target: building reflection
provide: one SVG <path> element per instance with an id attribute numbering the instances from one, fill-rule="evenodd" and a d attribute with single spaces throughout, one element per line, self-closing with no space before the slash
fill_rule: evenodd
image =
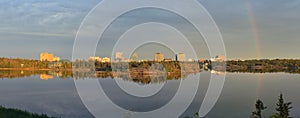
<path id="1" fill-rule="evenodd" d="M 211 74 L 219 75 L 220 76 L 224 76 L 226 74 L 224 73 L 226 72 L 222 71 L 211 70 L 211 72 L 210 70 Z"/>
<path id="2" fill-rule="evenodd" d="M 0 78 L 5 79 L 19 79 L 31 77 L 36 76 L 38 76 L 40 80 L 60 79 L 67 79 L 74 78 L 75 80 L 84 79 L 120 79 L 125 81 L 129 81 L 142 84 L 159 83 L 163 83 L 169 80 L 176 80 L 183 79 L 187 78 L 189 74 L 197 74 L 195 73 L 185 73 L 181 72 L 175 73 L 160 72 L 140 71 L 119 72 L 107 71 L 93 71 L 95 72 L 89 71 L 36 71 L 24 70 L 20 71 L 16 70 L 10 70 L 2 71 L 1 69 L 0 74 Z"/>
<path id="3" fill-rule="evenodd" d="M 92 71 L 88 70 L 70 71 L 64 71 L 42 70 L 1 70 L 0 73 L 0 78 L 5 79 L 20 79 L 27 78 L 35 76 L 40 77 L 38 78 L 42 80 L 57 79 L 73 79 L 77 80 L 81 79 L 121 79 L 121 80 L 133 82 L 143 84 L 157 83 L 161 83 L 165 82 L 169 80 L 175 80 L 186 79 L 189 75 L 193 74 L 197 74 L 201 72 L 206 71 L 210 72 L 211 74 L 223 76 L 226 74 L 226 71 L 214 70 L 207 70 L 203 69 L 197 70 L 199 69 L 193 69 L 196 71 L 191 71 L 191 69 L 186 69 L 182 67 L 180 72 L 176 70 L 174 71 L 167 71 L 159 70 L 159 67 L 156 67 L 156 68 L 152 70 L 146 69 L 128 68 L 123 70 L 111 71 Z M 297 73 L 299 72 L 289 71 L 285 73 Z"/>
<path id="4" fill-rule="evenodd" d="M 51 75 L 44 74 L 40 74 L 40 79 L 43 80 L 47 80 L 55 78 Z"/>

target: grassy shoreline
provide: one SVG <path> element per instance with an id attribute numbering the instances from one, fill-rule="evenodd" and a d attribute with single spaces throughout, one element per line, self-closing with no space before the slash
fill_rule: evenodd
<path id="1" fill-rule="evenodd" d="M 17 109 L 13 108 L 6 108 L 2 106 L 0 106 L 0 118 L 52 118 L 54 117 L 49 117 L 49 116 L 45 114 L 40 114 L 42 115 L 35 113 L 31 113 L 27 111 Z"/>

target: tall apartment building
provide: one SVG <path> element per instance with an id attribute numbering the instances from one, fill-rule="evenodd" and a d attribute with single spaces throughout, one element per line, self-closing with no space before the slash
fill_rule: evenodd
<path id="1" fill-rule="evenodd" d="M 40 55 L 40 61 L 47 61 L 51 62 L 56 61 L 60 61 L 60 57 L 54 56 L 53 54 L 46 52 L 42 53 Z"/>
<path id="2" fill-rule="evenodd" d="M 164 55 L 161 53 L 156 53 L 154 59 L 154 61 L 160 62 L 164 60 Z"/>
<path id="3" fill-rule="evenodd" d="M 186 57 L 184 53 L 180 53 L 176 54 L 176 61 L 186 61 Z"/>

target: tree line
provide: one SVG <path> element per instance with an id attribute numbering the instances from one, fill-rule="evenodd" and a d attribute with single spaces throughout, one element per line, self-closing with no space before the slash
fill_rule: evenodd
<path id="1" fill-rule="evenodd" d="M 52 62 L 42 61 L 30 59 L 12 58 L 0 58 L 0 68 L 21 68 L 38 69 L 71 69 L 72 67 L 72 63 L 70 62 L 64 61 L 56 62 Z"/>
<path id="2" fill-rule="evenodd" d="M 260 73 L 267 72 L 279 72 L 296 73 L 300 73 L 300 60 L 292 59 L 271 59 L 273 60 L 267 59 L 262 59 L 258 60 L 246 60 L 242 61 L 242 60 L 235 61 L 231 60 L 232 61 L 227 61 L 227 68 L 226 70 L 230 72 L 251 72 L 255 73 L 260 72 Z"/>

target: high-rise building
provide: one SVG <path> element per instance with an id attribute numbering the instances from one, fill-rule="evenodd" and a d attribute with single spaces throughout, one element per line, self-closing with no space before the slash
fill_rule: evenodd
<path id="1" fill-rule="evenodd" d="M 123 58 L 123 53 L 119 52 L 116 52 L 115 59 L 117 61 L 121 61 L 125 58 Z"/>
<path id="2" fill-rule="evenodd" d="M 54 56 L 53 54 L 46 52 L 44 52 L 40 54 L 40 61 L 47 61 L 51 62 L 56 61 L 60 61 L 60 57 Z"/>
<path id="3" fill-rule="evenodd" d="M 186 61 L 186 57 L 184 53 L 180 53 L 176 54 L 176 61 Z"/>
<path id="4" fill-rule="evenodd" d="M 160 62 L 164 60 L 164 55 L 161 53 L 156 53 L 155 56 L 154 61 Z"/>

